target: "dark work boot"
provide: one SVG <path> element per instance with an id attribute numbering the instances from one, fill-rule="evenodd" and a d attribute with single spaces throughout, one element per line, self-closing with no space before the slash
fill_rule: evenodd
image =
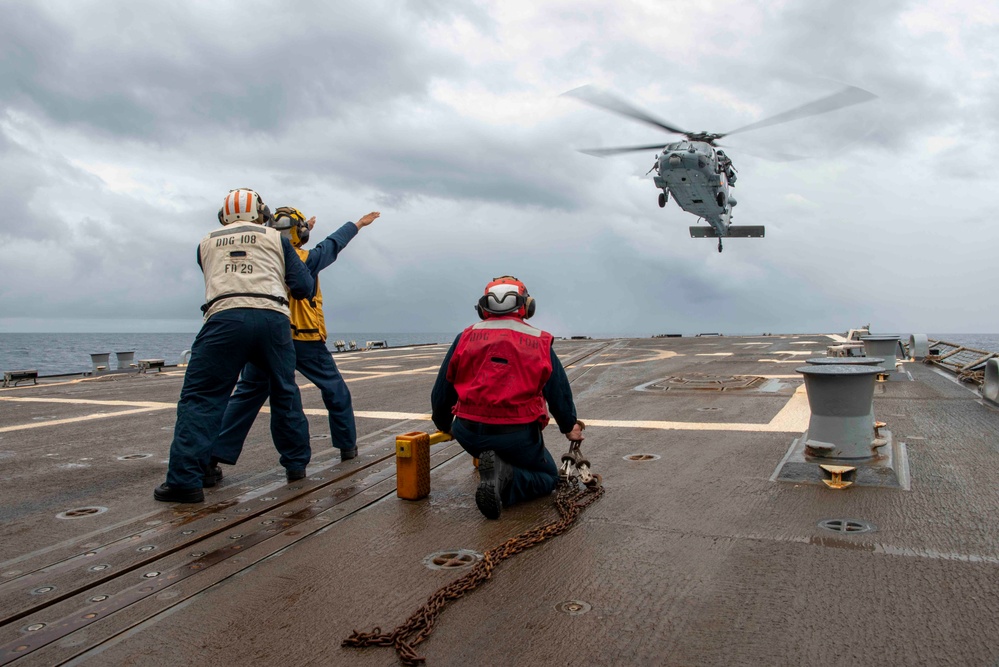
<path id="1" fill-rule="evenodd" d="M 204 494 L 202 488 L 180 488 L 172 487 L 165 483 L 157 487 L 154 491 L 154 497 L 157 501 L 185 503 L 199 503 L 204 501 Z"/>
<path id="2" fill-rule="evenodd" d="M 349 460 L 355 458 L 358 454 L 358 450 L 356 446 L 348 449 L 340 449 L 340 455 L 341 461 Z"/>
<path id="3" fill-rule="evenodd" d="M 292 482 L 300 480 L 306 477 L 306 469 L 286 469 L 286 478 L 288 482 Z"/>
<path id="4" fill-rule="evenodd" d="M 475 495 L 476 504 L 481 513 L 488 519 L 499 519 L 502 508 L 502 492 L 510 483 L 513 471 L 511 466 L 504 461 L 492 451 L 486 451 L 480 454 L 478 467 L 480 482 Z"/>
<path id="5" fill-rule="evenodd" d="M 209 488 L 214 487 L 223 479 L 223 472 L 218 463 L 213 461 L 210 466 L 203 479 L 203 488 Z"/>

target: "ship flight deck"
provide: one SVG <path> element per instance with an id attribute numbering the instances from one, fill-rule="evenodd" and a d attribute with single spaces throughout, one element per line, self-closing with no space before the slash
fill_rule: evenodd
<path id="1" fill-rule="evenodd" d="M 809 403 L 798 367 L 843 339 L 835 335 L 771 335 L 555 341 L 586 430 L 582 451 L 607 489 L 569 531 L 499 564 L 491 580 L 448 607 L 417 651 L 431 665 L 996 665 L 999 655 L 999 412 L 969 386 L 920 361 L 903 363 L 906 381 L 876 383 L 873 409 L 905 456 L 905 485 L 831 489 L 820 483 L 780 481 L 775 474 L 809 424 Z M 395 665 L 400 661 L 391 648 L 343 648 L 340 643 L 355 630 L 395 629 L 434 592 L 463 573 L 462 567 L 433 567 L 436 553 L 482 554 L 518 533 L 558 518 L 552 503 L 543 499 L 504 510 L 500 521 L 484 520 L 473 502 L 478 477 L 471 458 L 453 441 L 431 447 L 431 496 L 414 502 L 396 497 L 395 436 L 412 431 L 431 431 L 429 396 L 446 344 L 337 353 L 335 359 L 352 391 L 360 456 L 342 463 L 331 444 L 320 392 L 299 375 L 314 450 L 307 479 L 288 484 L 270 440 L 267 414 L 258 417 L 240 460 L 199 505 L 156 503 L 151 491 L 163 481 L 184 369 L 53 379 L 0 390 L 0 665 Z M 553 425 L 544 434 L 556 462 L 568 444 Z"/>

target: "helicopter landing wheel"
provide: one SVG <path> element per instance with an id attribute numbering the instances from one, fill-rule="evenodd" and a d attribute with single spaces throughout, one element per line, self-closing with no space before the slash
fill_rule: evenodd
<path id="1" fill-rule="evenodd" d="M 659 195 L 658 201 L 659 205 L 660 208 L 664 208 L 666 205 L 667 201 L 667 197 L 665 193 L 661 192 Z"/>

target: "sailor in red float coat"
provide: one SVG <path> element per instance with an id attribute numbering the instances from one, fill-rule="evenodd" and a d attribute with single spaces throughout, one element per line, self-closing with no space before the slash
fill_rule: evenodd
<path id="1" fill-rule="evenodd" d="M 523 322 L 534 313 L 534 302 L 523 283 L 508 275 L 490 282 L 476 308 L 482 321 L 464 330 L 456 339 L 444 359 L 431 395 L 433 422 L 442 431 L 451 433 L 467 452 L 479 459 L 480 484 L 476 492 L 476 504 L 484 516 L 491 519 L 499 518 L 502 507 L 550 494 L 558 483 L 558 469 L 542 438 L 542 429 L 549 423 L 548 408 L 561 431 L 570 441 L 582 441 L 582 425 L 578 421 L 567 376 L 553 348 L 552 335 Z"/>
<path id="2" fill-rule="evenodd" d="M 543 426 L 548 424 L 547 410 L 542 391 L 552 372 L 552 365 L 550 357 L 553 337 L 548 333 L 530 326 L 514 316 L 487 319 L 467 328 L 460 337 L 447 369 L 447 378 L 454 386 L 459 398 L 452 411 L 458 417 L 487 424 L 528 424 L 539 421 Z"/>

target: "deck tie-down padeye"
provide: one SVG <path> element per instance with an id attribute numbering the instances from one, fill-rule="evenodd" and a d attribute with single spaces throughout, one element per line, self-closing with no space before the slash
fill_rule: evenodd
<path id="1" fill-rule="evenodd" d="M 379 626 L 368 632 L 355 631 L 340 643 L 342 647 L 362 648 L 372 646 L 392 646 L 396 651 L 402 664 L 408 667 L 424 664 L 426 659 L 416 653 L 415 647 L 429 636 L 438 618 L 449 602 L 460 598 L 491 578 L 495 567 L 501 562 L 569 529 L 582 511 L 603 495 L 604 489 L 600 475 L 591 472 L 589 462 L 583 457 L 578 443 L 572 443 L 568 452 L 562 457 L 555 500 L 560 519 L 526 531 L 485 552 L 481 560 L 462 576 L 439 589 L 403 623 L 390 632 L 383 632 Z M 430 438 L 446 436 L 442 434 L 405 433 L 422 443 L 426 437 L 428 450 Z M 399 457 L 397 440 L 397 462 Z"/>

